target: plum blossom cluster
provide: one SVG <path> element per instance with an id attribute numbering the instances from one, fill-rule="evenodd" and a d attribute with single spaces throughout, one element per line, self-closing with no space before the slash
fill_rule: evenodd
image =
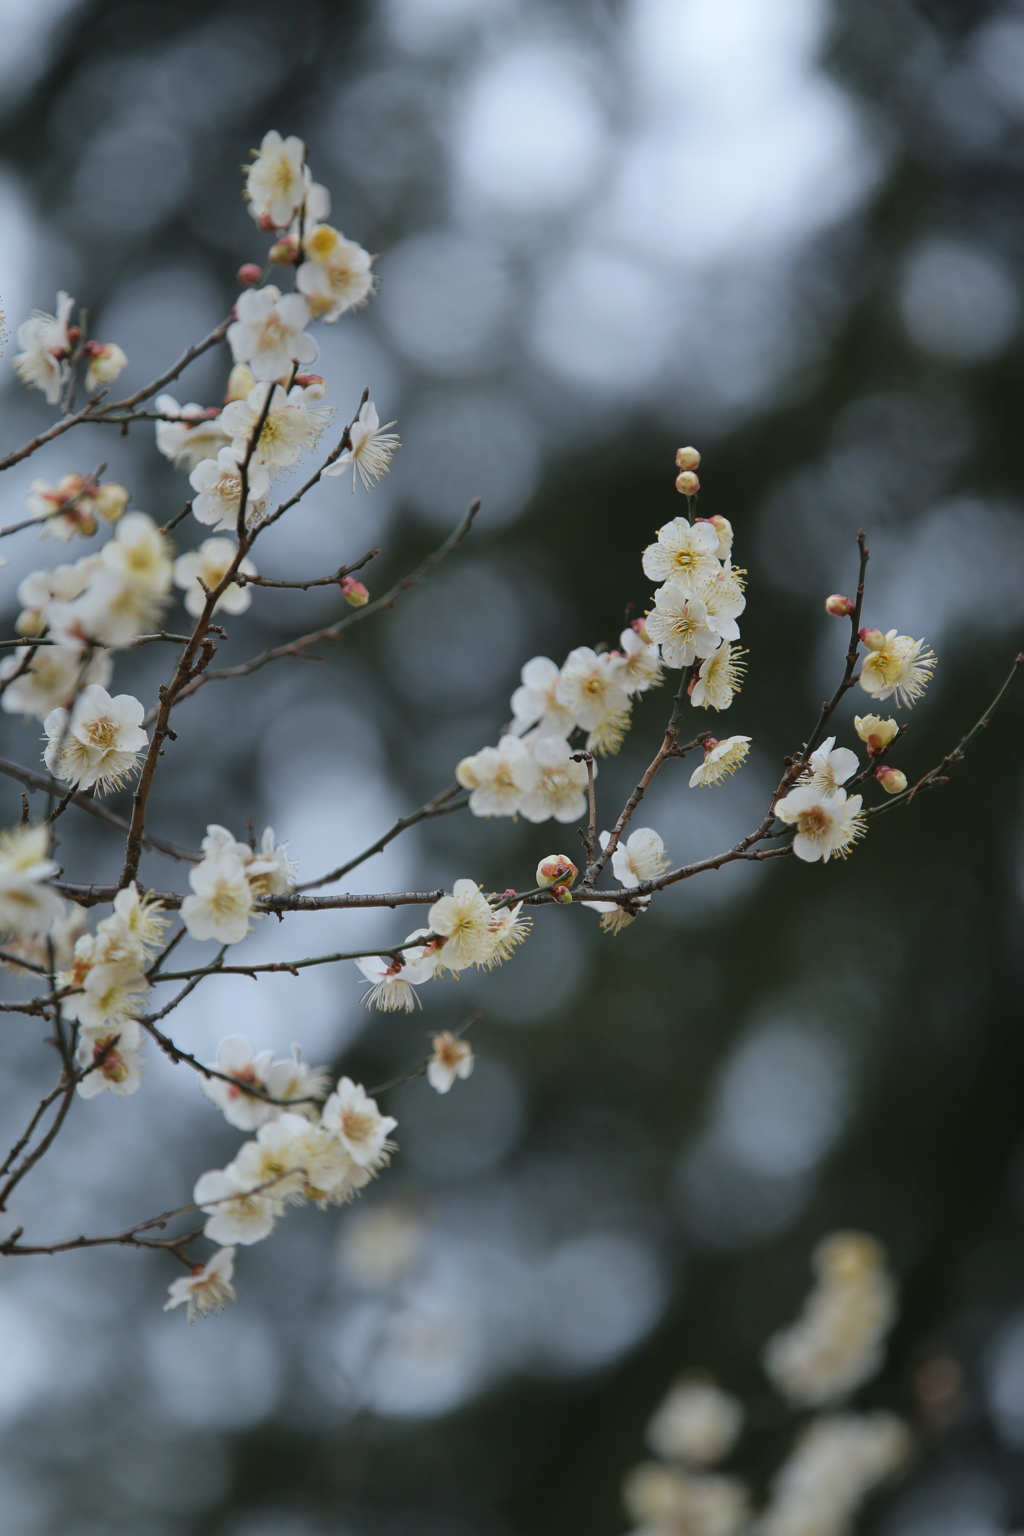
<path id="1" fill-rule="evenodd" d="M 866 1498 L 905 1466 L 913 1441 L 908 1426 L 893 1413 L 844 1411 L 819 1414 L 798 1432 L 791 1450 L 771 1480 L 764 1508 L 756 1511 L 752 1489 L 743 1478 L 709 1470 L 735 1454 L 748 1419 L 744 1405 L 707 1377 L 689 1376 L 675 1382 L 649 1422 L 645 1439 L 658 1460 L 643 1462 L 628 1474 L 623 1488 L 624 1505 L 637 1526 L 633 1536 L 823 1536 L 845 1536 Z M 793 1406 L 812 1407 L 840 1403 L 881 1368 L 883 1339 L 895 1316 L 895 1294 L 880 1244 L 863 1233 L 839 1232 L 822 1241 L 814 1257 L 820 1281 L 801 1320 L 769 1341 L 765 1356 L 767 1373 Z M 778 1354 L 796 1348 L 790 1341 L 800 1334 L 806 1359 L 796 1372 L 779 1371 Z M 839 1301 L 837 1286 L 851 1291 Z M 829 1308 L 821 1299 L 828 1287 Z M 850 1321 L 856 1311 L 861 1325 Z"/>
<path id="2" fill-rule="evenodd" d="M 237 841 L 229 830 L 217 824 L 211 824 L 202 843 L 203 859 L 188 872 L 192 893 L 181 902 L 181 917 L 191 937 L 202 941 L 214 939 L 226 946 L 240 943 L 250 930 L 252 917 L 260 915 L 255 908 L 261 897 L 287 894 L 294 886 L 297 864 L 287 856 L 287 845 L 276 843 L 273 828 L 266 828 L 258 845 L 251 846 Z"/>

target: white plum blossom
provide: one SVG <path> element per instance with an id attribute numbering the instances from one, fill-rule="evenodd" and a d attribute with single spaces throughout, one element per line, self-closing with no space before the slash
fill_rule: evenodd
<path id="1" fill-rule="evenodd" d="M 97 528 L 97 500 L 101 489 L 90 476 L 72 472 L 60 477 L 54 485 L 40 478 L 32 479 L 29 493 L 25 499 L 25 506 L 29 516 L 41 521 L 41 536 L 55 537 L 65 543 L 77 534 L 87 537 L 93 536 Z"/>
<path id="2" fill-rule="evenodd" d="M 746 665 L 741 658 L 747 654 L 737 646 L 726 642 L 709 657 L 702 661 L 690 687 L 691 704 L 695 707 L 711 708 L 720 711 L 729 707 L 735 695 L 741 688 Z"/>
<path id="3" fill-rule="evenodd" d="M 692 592 L 703 576 L 715 576 L 719 569 L 717 550 L 719 542 L 718 531 L 708 523 L 698 522 L 692 525 L 683 517 L 677 517 L 658 530 L 657 540 L 643 551 L 642 566 L 645 574 L 654 582 L 677 582 Z"/>
<path id="4" fill-rule="evenodd" d="M 392 1116 L 381 1115 L 375 1100 L 369 1097 L 362 1086 L 343 1076 L 325 1104 L 322 1114 L 322 1124 L 338 1136 L 350 1157 L 361 1168 L 375 1170 L 387 1161 L 393 1146 L 387 1139 L 398 1123 Z"/>
<path id="5" fill-rule="evenodd" d="M 330 324 L 336 321 L 341 315 L 365 302 L 373 291 L 372 257 L 361 247 L 327 224 L 318 224 L 306 235 L 302 247 L 305 259 L 296 272 L 296 286 L 308 301 L 314 316 Z"/>
<path id="6" fill-rule="evenodd" d="M 56 708 L 69 706 L 78 689 L 92 682 L 107 687 L 113 674 L 113 661 L 109 652 L 99 649 L 86 656 L 76 647 L 47 645 L 38 647 L 25 666 L 26 657 L 17 651 L 0 662 L 0 680 L 12 679 L 0 698 L 0 708 L 9 713 L 31 716 L 42 721 Z"/>
<path id="7" fill-rule="evenodd" d="M 864 1415 L 849 1413 L 824 1415 L 813 1419 L 772 1481 L 768 1505 L 757 1526 L 758 1536 L 847 1536 L 865 1499 L 879 1486 L 901 1469 L 912 1451 L 912 1437 L 904 1421 L 889 1412 L 877 1411 Z"/>
<path id="8" fill-rule="evenodd" d="M 89 360 L 85 378 L 85 388 L 87 393 L 92 393 L 99 388 L 114 381 L 127 365 L 128 359 L 122 348 L 114 343 L 87 343 L 86 350 Z"/>
<path id="9" fill-rule="evenodd" d="M 646 1435 L 647 1443 L 656 1454 L 669 1461 L 679 1461 L 692 1466 L 710 1466 L 724 1459 L 732 1450 L 743 1426 L 745 1411 L 741 1403 L 711 1382 L 698 1379 L 682 1379 L 672 1387 L 648 1424 Z"/>
<path id="10" fill-rule="evenodd" d="M 739 1479 L 715 1474 L 697 1475 L 682 1468 L 646 1461 L 634 1468 L 624 1481 L 623 1500 L 630 1517 L 640 1523 L 634 1536 L 737 1536 L 750 1528 L 749 1491 Z"/>
<path id="11" fill-rule="evenodd" d="M 62 642 L 82 644 L 93 641 L 116 648 L 128 644 L 137 634 L 158 620 L 171 588 L 173 571 L 169 542 L 148 514 L 134 511 L 121 518 L 111 539 L 106 543 L 89 572 L 87 583 L 79 596 L 69 602 L 52 602 L 46 611 L 52 634 Z"/>
<path id="12" fill-rule="evenodd" d="M 535 657 L 525 664 L 521 672 L 521 685 L 512 694 L 511 705 L 514 717 L 513 733 L 522 736 L 536 724 L 538 735 L 568 736 L 577 724 L 571 711 L 558 702 L 556 695 L 561 673 L 553 661 L 545 657 Z"/>
<path id="13" fill-rule="evenodd" d="M 855 753 L 849 749 L 835 746 L 836 737 L 828 737 L 809 757 L 806 776 L 800 781 L 803 786 L 812 788 L 826 796 L 834 794 L 859 768 L 859 762 Z"/>
<path id="14" fill-rule="evenodd" d="M 83 1098 L 91 1098 L 108 1089 L 117 1097 L 131 1096 L 142 1084 L 142 1061 L 139 1054 L 141 1032 L 138 1023 L 129 1017 L 114 1027 L 86 1028 L 82 1030 L 76 1051 L 77 1064 L 84 1074 L 77 1084 L 77 1091 Z"/>
<path id="15" fill-rule="evenodd" d="M 491 955 L 482 964 L 485 969 L 491 969 L 507 960 L 519 945 L 524 942 L 532 928 L 532 919 L 522 913 L 522 901 L 512 906 L 492 909 L 491 932 L 494 945 Z"/>
<path id="16" fill-rule="evenodd" d="M 220 449 L 215 458 L 205 458 L 196 465 L 189 477 L 191 486 L 196 493 L 192 501 L 192 513 L 199 522 L 221 530 L 236 531 L 242 491 L 242 473 L 238 454 L 234 448 L 226 446 Z M 247 470 L 246 514 L 245 521 L 248 529 L 258 525 L 265 514 L 270 485 L 270 477 L 265 466 L 254 457 Z"/>
<path id="17" fill-rule="evenodd" d="M 669 667 L 679 669 L 690 666 L 696 659 L 709 657 L 722 643 L 722 637 L 709 626 L 708 611 L 704 602 L 679 581 L 672 580 L 658 589 L 655 595 L 655 607 L 647 616 L 647 629 L 652 638 L 660 644 L 662 658 Z"/>
<path id="18" fill-rule="evenodd" d="M 211 592 L 218 586 L 237 556 L 237 547 L 227 539 L 212 538 L 204 541 L 197 550 L 188 551 L 175 561 L 173 572 L 175 585 L 185 590 L 184 607 L 196 618 L 203 612 L 208 597 L 200 582 Z M 213 613 L 222 610 L 234 616 L 246 611 L 251 603 L 251 594 L 247 586 L 240 586 L 232 581 L 216 600 Z M 237 570 L 246 575 L 257 575 L 256 566 L 247 558 L 242 558 Z"/>
<path id="19" fill-rule="evenodd" d="M 246 1089 L 256 1089 L 261 1094 L 274 1098 L 270 1085 L 270 1075 L 274 1059 L 272 1051 L 257 1053 L 246 1037 L 235 1035 L 223 1040 L 218 1049 L 215 1070 L 233 1081 L 225 1082 L 223 1077 L 200 1076 L 199 1085 L 202 1091 L 222 1112 L 227 1122 L 241 1130 L 255 1130 L 276 1114 L 275 1106 Z"/>
<path id="20" fill-rule="evenodd" d="M 294 135 L 284 139 L 276 130 L 264 135 L 253 163 L 245 168 L 246 185 L 244 194 L 252 217 L 262 228 L 285 228 L 306 197 L 305 146 L 302 140 Z"/>
<path id="21" fill-rule="evenodd" d="M 750 736 L 736 735 L 720 741 L 708 737 L 705 743 L 705 756 L 703 761 L 692 774 L 689 783 L 691 787 L 716 785 L 736 771 L 745 760 L 749 752 Z"/>
<path id="22" fill-rule="evenodd" d="M 204 1235 L 220 1245 L 240 1244 L 250 1245 L 265 1239 L 273 1229 L 283 1208 L 283 1201 L 274 1188 L 263 1189 L 241 1182 L 228 1169 L 207 1171 L 197 1180 L 193 1195 L 194 1202 L 209 1215 L 204 1227 Z"/>
<path id="23" fill-rule="evenodd" d="M 193 402 L 181 406 L 170 394 L 160 394 L 155 401 L 156 409 L 168 420 L 158 420 L 156 424 L 156 445 L 161 454 L 173 462 L 176 467 L 192 470 L 204 459 L 216 459 L 221 449 L 229 444 L 230 435 L 224 428 L 219 410 L 209 410 Z"/>
<path id="24" fill-rule="evenodd" d="M 391 461 L 401 442 L 400 436 L 388 430 L 397 423 L 393 421 L 381 426 L 376 408 L 372 401 L 366 401 L 362 405 L 349 433 L 351 446 L 343 451 L 335 463 L 325 466 L 323 476 L 338 476 L 352 470 L 352 492 L 355 492 L 357 474 L 367 492 L 390 469 Z"/>
<path id="25" fill-rule="evenodd" d="M 266 1075 L 267 1090 L 274 1100 L 290 1103 L 295 1113 L 310 1119 L 317 1119 L 319 1114 L 317 1101 L 324 1099 L 329 1091 L 329 1069 L 325 1067 L 312 1068 L 303 1060 L 301 1046 L 293 1044 L 291 1057 L 274 1061 Z"/>
<path id="26" fill-rule="evenodd" d="M 245 290 L 235 303 L 236 321 L 228 327 L 227 337 L 235 362 L 247 362 L 257 382 L 273 382 L 289 375 L 293 363 L 310 364 L 319 354 L 317 343 L 306 331 L 313 317 L 309 302 L 300 294 L 283 294 L 273 284 L 262 288 Z"/>
<path id="27" fill-rule="evenodd" d="M 644 692 L 662 682 L 663 672 L 659 648 L 650 638 L 644 621 L 638 621 L 621 632 L 619 641 L 620 651 L 612 654 L 612 665 L 615 677 L 630 694 Z"/>
<path id="28" fill-rule="evenodd" d="M 446 1094 L 457 1079 L 464 1080 L 471 1075 L 475 1059 L 474 1054 L 468 1042 L 457 1038 L 447 1029 L 432 1039 L 433 1053 L 427 1065 L 426 1072 L 427 1082 L 440 1094 Z"/>
<path id="29" fill-rule="evenodd" d="M 599 654 L 584 645 L 571 651 L 562 668 L 555 689 L 555 699 L 574 719 L 579 726 L 588 731 L 598 730 L 608 719 L 622 716 L 629 709 L 629 698 L 611 653 Z"/>
<path id="30" fill-rule="evenodd" d="M 792 851 L 804 862 L 826 861 L 833 856 L 845 858 L 854 843 L 867 829 L 860 795 L 849 796 L 841 787 L 825 795 L 820 789 L 799 785 L 775 806 L 776 816 L 796 828 Z"/>
<path id="31" fill-rule="evenodd" d="M 517 813 L 524 794 L 535 787 L 540 771 L 532 753 L 518 736 L 508 735 L 501 738 L 497 747 L 487 747 L 460 762 L 456 769 L 456 778 L 463 787 L 470 789 L 469 809 L 476 816 L 511 816 Z"/>
<path id="32" fill-rule="evenodd" d="M 82 557 L 73 564 L 63 564 L 53 569 L 30 572 L 19 584 L 17 594 L 22 610 L 16 623 L 17 632 L 24 636 L 36 636 L 49 626 L 49 612 L 52 604 L 70 602 L 84 592 L 93 576 L 102 565 L 102 557 L 98 553 Z"/>
<path id="33" fill-rule="evenodd" d="M 744 611 L 746 603 L 742 585 L 735 572 L 730 569 L 720 569 L 715 572 L 705 574 L 697 584 L 696 592 L 706 607 L 708 627 L 724 641 L 738 641 L 740 632 L 736 620 Z"/>
<path id="34" fill-rule="evenodd" d="M 717 557 L 724 562 L 730 559 L 733 542 L 733 529 L 729 520 L 720 515 L 716 515 L 709 519 L 695 519 L 696 523 L 701 524 L 706 523 L 715 529 L 718 538 Z"/>
<path id="35" fill-rule="evenodd" d="M 55 776 L 83 790 L 95 786 L 101 792 L 117 787 L 138 767 L 138 755 L 149 743 L 143 726 L 144 706 L 134 696 L 123 694 L 112 698 L 102 686 L 94 683 L 86 686 L 79 694 L 70 712 L 62 707 L 53 710 L 43 721 L 48 743 L 44 756 L 45 764 Z"/>
<path id="36" fill-rule="evenodd" d="M 572 749 L 564 738 L 543 735 L 526 739 L 540 774 L 536 784 L 523 795 L 519 812 L 530 822 L 540 823 L 552 818 L 563 823 L 576 821 L 586 812 L 588 776 L 587 764 L 572 760 Z"/>
<path id="37" fill-rule="evenodd" d="M 197 1312 L 203 1316 L 222 1310 L 226 1303 L 237 1299 L 233 1282 L 235 1247 L 220 1247 L 205 1265 L 194 1264 L 191 1274 L 176 1279 L 168 1285 L 169 1298 L 164 1307 L 165 1312 L 187 1303 L 187 1319 L 190 1324 L 194 1321 Z"/>
<path id="38" fill-rule="evenodd" d="M 71 350 L 68 324 L 75 302 L 65 291 L 57 293 L 56 316 L 35 309 L 17 331 L 17 343 L 21 350 L 13 359 L 14 368 L 25 385 L 42 391 L 51 406 L 59 403 L 67 374 L 66 360 Z"/>
<path id="39" fill-rule="evenodd" d="M 428 928 L 445 939 L 443 958 L 445 965 L 453 969 L 485 963 L 491 958 L 496 943 L 492 930 L 492 908 L 480 889 L 471 879 L 460 879 L 455 882 L 450 896 L 444 896 L 432 905 L 428 914 Z"/>
<path id="40" fill-rule="evenodd" d="M 633 831 L 628 838 L 618 843 L 611 856 L 612 871 L 616 879 L 626 888 L 635 887 L 645 881 L 657 879 L 671 863 L 663 841 L 657 832 L 650 828 L 642 827 Z M 610 834 L 603 832 L 600 839 L 602 848 L 606 848 L 610 840 Z"/>
<path id="41" fill-rule="evenodd" d="M 243 458 L 263 411 L 269 389 L 273 392 L 270 407 L 263 424 L 252 463 L 262 465 L 271 478 L 295 464 L 302 452 L 315 446 L 332 412 L 318 403 L 322 398 L 322 387 L 315 385 L 295 385 L 287 393 L 280 384 L 259 383 L 244 400 L 236 400 L 227 405 L 222 414 L 223 429 L 230 434 L 236 457 Z"/>
<path id="42" fill-rule="evenodd" d="M 215 939 L 221 944 L 235 944 L 244 939 L 249 930 L 253 906 L 253 895 L 244 863 L 234 852 L 226 851 L 215 857 L 206 857 L 189 871 L 189 880 L 193 893 L 182 901 L 181 915 L 189 934 L 197 940 Z"/>
<path id="43" fill-rule="evenodd" d="M 871 647 L 862 665 L 859 679 L 862 689 L 880 702 L 894 696 L 897 707 L 904 705 L 912 706 L 924 693 L 937 659 L 922 639 L 917 641 L 892 629 L 879 638 L 881 643 Z"/>
<path id="44" fill-rule="evenodd" d="M 105 936 L 85 934 L 76 942 L 70 971 L 61 975 L 61 984 L 81 988 L 63 999 L 63 1012 L 67 1018 L 78 1022 L 84 1032 L 109 1031 L 124 1024 L 141 1010 L 149 985 L 135 956 L 116 953 L 107 958 Z"/>
<path id="45" fill-rule="evenodd" d="M 309 1197 L 322 1207 L 329 1203 L 342 1204 L 369 1178 L 353 1161 L 339 1136 L 325 1127 L 297 1114 L 287 1112 L 261 1126 L 254 1141 L 246 1142 L 226 1171 L 238 1181 L 252 1186 L 269 1185 L 288 1203 L 299 1204 Z"/>
<path id="46" fill-rule="evenodd" d="M 413 988 L 432 978 L 436 973 L 435 952 L 422 945 L 414 949 L 402 949 L 401 957 L 363 956 L 354 962 L 370 986 L 364 997 L 365 1006 L 374 1007 L 382 1011 L 411 1011 L 421 1003 Z"/>
<path id="47" fill-rule="evenodd" d="M 43 882 L 57 874 L 58 866 L 49 856 L 49 834 L 46 826 L 23 825 L 0 831 L 0 934 L 29 938 L 36 935 L 46 934 L 63 915 L 64 905 L 59 896 Z"/>
<path id="48" fill-rule="evenodd" d="M 900 728 L 894 719 L 869 714 L 865 716 L 855 716 L 853 722 L 858 737 L 866 744 L 869 757 L 876 757 L 881 755 L 897 736 Z"/>

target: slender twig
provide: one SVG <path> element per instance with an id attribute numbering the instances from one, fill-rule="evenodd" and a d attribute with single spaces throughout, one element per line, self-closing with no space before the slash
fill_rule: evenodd
<path id="1" fill-rule="evenodd" d="M 64 788 L 61 782 L 48 776 L 23 767 L 0 757 L 0 773 L 9 776 L 29 788 L 51 794 L 59 794 Z M 71 795 L 71 803 L 119 832 L 127 833 L 130 826 L 129 822 L 112 811 L 86 793 L 76 790 Z M 143 839 L 146 847 L 182 861 L 197 862 L 202 855 L 185 849 L 147 832 Z"/>
<path id="2" fill-rule="evenodd" d="M 256 575 L 247 575 L 240 571 L 236 578 L 236 583 L 239 587 L 250 586 L 258 586 L 267 588 L 308 590 L 315 587 L 338 585 L 344 576 L 362 568 L 381 552 L 378 546 L 350 565 L 344 565 L 331 575 L 304 581 L 275 580 Z"/>
<path id="3" fill-rule="evenodd" d="M 416 811 L 405 817 L 400 818 L 379 838 L 360 853 L 327 874 L 297 887 L 299 893 L 317 888 L 342 878 L 353 869 L 384 849 L 390 842 L 408 828 L 424 820 L 453 813 L 462 809 L 468 804 L 468 798 L 451 803 L 453 797 L 459 793 L 460 786 L 456 784 L 448 787 Z"/>

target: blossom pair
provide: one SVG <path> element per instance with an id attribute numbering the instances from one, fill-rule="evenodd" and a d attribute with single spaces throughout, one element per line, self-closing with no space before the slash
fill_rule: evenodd
<path id="1" fill-rule="evenodd" d="M 212 823 L 202 843 L 203 859 L 189 871 L 189 881 L 193 892 L 182 901 L 181 915 L 189 934 L 197 940 L 215 939 L 222 944 L 239 943 L 248 933 L 256 902 L 263 896 L 284 894 L 293 888 L 296 863 L 287 856 L 286 845 L 276 844 L 273 828 L 266 828 L 258 849 L 238 842 L 226 828 Z"/>

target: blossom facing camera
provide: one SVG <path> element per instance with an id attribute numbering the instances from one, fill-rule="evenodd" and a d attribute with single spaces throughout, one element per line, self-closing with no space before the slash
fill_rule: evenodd
<path id="1" fill-rule="evenodd" d="M 565 855 L 559 854 L 545 857 L 538 865 L 536 873 L 536 882 L 539 887 L 546 887 L 556 884 L 571 886 L 577 877 L 578 870 L 574 863 Z"/>
<path id="2" fill-rule="evenodd" d="M 875 715 L 867 715 L 863 717 L 854 717 L 854 727 L 861 740 L 866 744 L 869 757 L 881 756 L 900 731 L 896 721 L 890 718 L 883 719 Z"/>
<path id="3" fill-rule="evenodd" d="M 700 484 L 698 476 L 692 471 L 687 470 L 680 473 L 677 477 L 675 483 L 676 488 L 679 493 L 689 498 L 694 497 L 699 492 Z"/>
<path id="4" fill-rule="evenodd" d="M 829 596 L 825 602 L 825 609 L 828 614 L 837 617 L 849 617 L 854 611 L 855 605 L 852 599 L 837 593 Z"/>
<path id="5" fill-rule="evenodd" d="M 101 685 L 92 682 L 80 692 L 70 713 L 63 706 L 54 710 L 45 718 L 44 728 L 49 741 L 44 754 L 45 765 L 57 777 L 83 790 L 96 786 L 100 792 L 118 787 L 137 767 L 139 752 L 149 744 L 143 727 L 144 705 L 132 696 L 124 694 L 112 698 Z"/>
<path id="6" fill-rule="evenodd" d="M 235 1247 L 221 1247 L 205 1265 L 195 1264 L 189 1276 L 176 1279 L 168 1285 L 169 1298 L 163 1307 L 166 1312 L 187 1303 L 187 1319 L 190 1324 L 194 1321 L 197 1312 L 203 1316 L 222 1310 L 226 1303 L 236 1299 L 236 1291 L 231 1282 L 234 1271 Z"/>
<path id="7" fill-rule="evenodd" d="M 282 295 L 279 289 L 269 284 L 261 290 L 248 289 L 241 294 L 235 305 L 236 321 L 227 329 L 227 337 L 235 362 L 248 363 L 257 381 L 273 383 L 289 373 L 292 363 L 312 363 L 319 354 L 318 345 L 306 331 L 313 317 L 309 304 L 301 294 Z"/>
<path id="8" fill-rule="evenodd" d="M 697 471 L 701 461 L 701 454 L 692 446 L 678 448 L 675 458 L 675 462 L 678 469 L 683 472 Z"/>
<path id="9" fill-rule="evenodd" d="M 369 602 L 369 592 L 365 584 L 350 576 L 344 576 L 340 582 L 340 588 L 347 602 L 354 607 L 363 607 Z"/>
<path id="10" fill-rule="evenodd" d="M 874 775 L 887 794 L 900 794 L 907 788 L 907 778 L 901 770 L 885 765 L 878 765 L 874 771 Z"/>
<path id="11" fill-rule="evenodd" d="M 454 1037 L 450 1031 L 444 1031 L 432 1039 L 433 1053 L 426 1070 L 427 1082 L 440 1094 L 446 1094 L 452 1087 L 456 1079 L 465 1080 L 471 1075 L 475 1060 L 474 1054 L 468 1042 Z"/>
<path id="12" fill-rule="evenodd" d="M 848 796 L 841 787 L 825 795 L 817 788 L 799 786 L 777 804 L 776 813 L 781 820 L 797 828 L 792 851 L 804 862 L 828 861 L 831 856 L 846 857 L 850 849 L 866 830 L 865 818 L 861 809 L 862 797 L 858 795 Z"/>

